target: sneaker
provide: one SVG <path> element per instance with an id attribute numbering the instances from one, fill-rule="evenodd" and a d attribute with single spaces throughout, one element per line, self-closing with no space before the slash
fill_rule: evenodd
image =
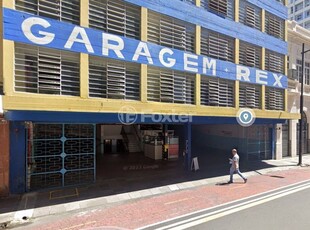
<path id="1" fill-rule="evenodd" d="M 230 184 L 234 182 L 233 181 L 229 181 L 226 183 Z"/>
<path id="2" fill-rule="evenodd" d="M 245 179 L 244 182 L 244 183 L 248 183 L 247 182 L 248 179 Z"/>

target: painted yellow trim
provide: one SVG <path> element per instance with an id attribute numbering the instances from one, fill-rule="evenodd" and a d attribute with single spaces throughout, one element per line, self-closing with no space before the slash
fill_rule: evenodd
<path id="1" fill-rule="evenodd" d="M 240 45 L 240 40 L 236 38 L 235 41 L 235 57 L 234 57 L 236 65 L 237 64 L 239 64 L 239 59 Z"/>
<path id="2" fill-rule="evenodd" d="M 3 67 L 2 65 L 3 71 L 3 76 L 5 76 L 3 80 L 4 90 L 5 94 L 8 95 L 12 95 L 14 91 L 14 48 L 15 50 L 14 42 L 12 41 L 6 40 L 2 40 L 3 44 Z"/>
<path id="3" fill-rule="evenodd" d="M 288 41 L 288 21 L 285 21 L 285 26 L 284 30 L 285 28 L 284 33 L 284 37 L 285 41 Z"/>
<path id="4" fill-rule="evenodd" d="M 148 102 L 144 103 L 139 101 L 132 101 L 105 99 L 84 99 L 77 97 L 46 95 L 40 95 L 20 93 L 15 93 L 14 96 L 3 95 L 3 105 L 5 110 L 18 110 L 51 111 L 82 112 L 118 113 L 121 106 L 132 106 L 138 113 L 159 114 L 187 114 L 197 116 L 208 116 L 231 117 L 235 117 L 239 109 L 233 108 L 205 106 L 188 105 L 156 102 Z M 292 119 L 298 119 L 299 114 L 288 113 L 283 111 L 270 111 L 254 110 L 255 114 L 257 118 Z"/>
<path id="5" fill-rule="evenodd" d="M 140 75 L 140 96 L 141 102 L 147 102 L 147 78 L 148 66 L 145 64 L 141 64 Z"/>
<path id="6" fill-rule="evenodd" d="M 235 0 L 235 21 L 238 22 L 239 22 L 239 0 Z"/>
<path id="7" fill-rule="evenodd" d="M 286 75 L 288 75 L 288 71 L 287 62 L 288 57 L 286 54 L 284 57 L 284 64 L 285 62 L 284 67 L 284 75 L 288 76 Z"/>
<path id="8" fill-rule="evenodd" d="M 261 47 L 261 69 L 264 70 L 265 70 L 265 58 L 266 54 L 265 56 L 266 52 L 266 51 L 264 47 Z"/>
<path id="9" fill-rule="evenodd" d="M 234 94 L 235 102 L 235 108 L 239 109 L 238 108 L 240 107 L 239 92 L 240 85 L 239 81 L 235 81 L 235 90 L 234 92 L 235 96 Z"/>
<path id="10" fill-rule="evenodd" d="M 261 28 L 262 26 L 261 31 L 264 32 L 265 32 L 265 11 L 266 10 L 262 9 L 261 14 Z"/>
<path id="11" fill-rule="evenodd" d="M 201 0 L 196 0 L 196 6 L 200 7 L 201 5 Z"/>
<path id="12" fill-rule="evenodd" d="M 80 96 L 83 98 L 88 98 L 89 96 L 89 55 L 84 53 L 80 53 Z"/>
<path id="13" fill-rule="evenodd" d="M 13 0 L 2 0 L 1 3 L 2 6 L 6 8 L 14 9 L 15 7 L 15 1 Z"/>
<path id="14" fill-rule="evenodd" d="M 286 1 L 284 3 L 286 7 L 288 4 L 288 0 L 284 0 Z"/>
<path id="15" fill-rule="evenodd" d="M 288 112 L 288 91 L 286 88 L 284 91 L 284 111 L 287 112 Z"/>
<path id="16" fill-rule="evenodd" d="M 200 74 L 196 74 L 195 87 L 195 103 L 198 107 L 201 103 L 201 76 Z"/>
<path id="17" fill-rule="evenodd" d="M 266 89 L 265 85 L 262 85 L 261 88 L 261 106 L 262 110 L 265 110 L 265 99 Z"/>
<path id="18" fill-rule="evenodd" d="M 196 24 L 195 33 L 195 53 L 199 55 L 200 55 L 201 49 L 201 26 L 197 26 Z"/>
<path id="19" fill-rule="evenodd" d="M 143 7 L 141 7 L 141 20 L 140 31 L 141 41 L 145 41 L 146 43 L 147 39 L 148 23 L 148 9 Z"/>
<path id="20" fill-rule="evenodd" d="M 87 27 L 89 27 L 89 0 L 84 0 L 80 1 L 80 26 Z"/>

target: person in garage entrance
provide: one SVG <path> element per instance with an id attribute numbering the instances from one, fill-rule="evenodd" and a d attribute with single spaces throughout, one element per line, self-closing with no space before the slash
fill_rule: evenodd
<path id="1" fill-rule="evenodd" d="M 245 184 L 247 182 L 247 178 L 240 172 L 239 167 L 239 154 L 238 156 L 237 151 L 236 149 L 232 149 L 232 153 L 233 157 L 232 160 L 230 157 L 229 161 L 230 160 L 231 167 L 230 168 L 230 181 L 229 179 L 228 183 L 233 183 L 233 174 L 238 173 L 238 174 L 244 181 Z"/>

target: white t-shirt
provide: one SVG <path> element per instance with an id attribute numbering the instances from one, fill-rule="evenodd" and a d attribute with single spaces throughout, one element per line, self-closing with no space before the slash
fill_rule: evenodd
<path id="1" fill-rule="evenodd" d="M 237 154 L 235 154 L 232 159 L 234 163 L 235 161 L 235 164 L 231 164 L 233 165 L 230 167 L 237 169 L 239 168 L 239 155 Z"/>

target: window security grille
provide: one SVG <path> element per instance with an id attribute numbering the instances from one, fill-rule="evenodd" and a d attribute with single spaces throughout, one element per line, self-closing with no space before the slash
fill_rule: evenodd
<path id="1" fill-rule="evenodd" d="M 284 39 L 284 22 L 286 22 L 282 19 L 281 19 L 278 17 L 267 12 L 266 11 L 265 26 L 265 32 L 270 35 L 281 39 Z"/>
<path id="2" fill-rule="evenodd" d="M 151 42 L 168 47 L 187 51 L 194 52 L 195 33 L 195 29 L 194 25 L 189 24 L 173 18 L 151 12 L 149 12 L 148 17 L 148 41 Z"/>
<path id="3" fill-rule="evenodd" d="M 224 35 L 214 32 L 209 31 L 205 29 L 202 30 L 201 39 L 201 54 L 207 56 L 214 58 L 220 59 L 221 60 L 233 62 L 234 60 L 234 39 Z"/>
<path id="4" fill-rule="evenodd" d="M 265 59 L 265 69 L 269 71 L 279 73 L 283 73 L 284 71 L 285 64 L 284 61 L 284 55 L 279 54 L 275 52 L 268 50 L 266 50 Z"/>
<path id="5" fill-rule="evenodd" d="M 266 109 L 269 110 L 284 110 L 284 90 L 282 89 L 274 88 L 270 87 L 266 87 L 265 99 L 266 103 Z"/>
<path id="6" fill-rule="evenodd" d="M 202 7 L 211 12 L 213 12 L 217 14 L 222 15 L 228 18 L 233 19 L 234 19 L 234 0 L 201 0 L 201 7 Z"/>
<path id="7" fill-rule="evenodd" d="M 15 6 L 16 10 L 27 12 L 33 14 L 42 16 L 58 20 L 75 24 L 80 24 L 80 0 L 52 0 L 46 1 L 48 0 L 15 0 Z"/>
<path id="8" fill-rule="evenodd" d="M 232 107 L 234 106 L 234 81 L 224 80 L 226 79 L 215 78 L 203 77 L 202 75 L 201 84 L 201 103 L 202 105 L 211 106 Z"/>
<path id="9" fill-rule="evenodd" d="M 134 38 L 140 38 L 140 8 L 133 5 L 128 4 L 121 0 L 89 0 L 89 27 L 92 28 L 102 30 L 106 32 L 124 36 Z"/>
<path id="10" fill-rule="evenodd" d="M 48 94 L 80 96 L 80 90 L 79 55 L 72 53 L 27 45 L 17 44 L 16 42 L 15 51 L 15 77 L 14 75 L 15 91 L 24 92 Z"/>
<path id="11" fill-rule="evenodd" d="M 260 68 L 261 56 L 261 48 L 257 46 L 255 46 L 245 42 L 240 42 L 239 62 L 242 65 L 250 66 L 251 67 Z"/>
<path id="12" fill-rule="evenodd" d="M 247 108 L 261 108 L 261 99 L 260 101 L 261 95 L 261 87 L 258 85 L 248 84 L 240 82 L 239 93 L 239 97 L 240 107 Z"/>
<path id="13" fill-rule="evenodd" d="M 148 82 L 147 80 L 148 88 L 148 100 L 152 101 L 172 103 L 194 104 L 195 75 L 194 75 L 177 71 L 167 70 L 162 69 L 158 68 L 150 67 L 148 69 Z"/>
<path id="14" fill-rule="evenodd" d="M 261 30 L 261 9 L 246 1 L 247 0 L 242 0 L 240 1 L 239 14 L 239 19 L 240 23 L 242 23 L 248 26 L 256 29 Z"/>
<path id="15" fill-rule="evenodd" d="M 139 64 L 120 62 L 108 59 L 99 58 L 95 57 L 90 57 L 89 74 L 89 96 L 94 97 L 114 99 L 118 99 L 139 100 L 140 96 L 140 68 Z"/>

